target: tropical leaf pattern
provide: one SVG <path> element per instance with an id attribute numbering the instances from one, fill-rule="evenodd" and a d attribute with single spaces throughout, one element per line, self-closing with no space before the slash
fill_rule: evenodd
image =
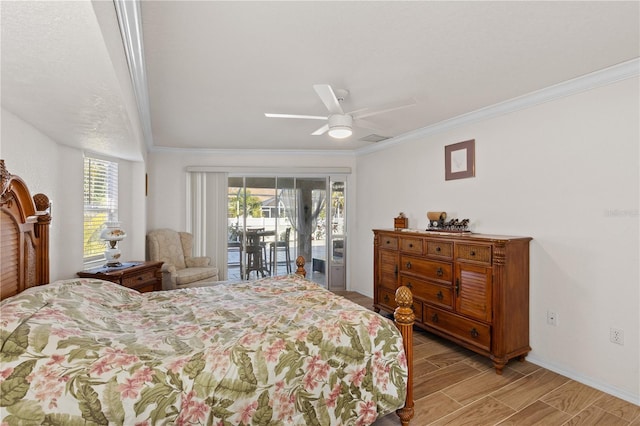
<path id="1" fill-rule="evenodd" d="M 143 294 L 106 281 L 83 279 L 60 281 L 28 290 L 0 303 L 0 423 L 4 425 L 32 424 L 97 425 L 365 425 L 405 404 L 407 367 L 400 334 L 390 321 L 310 282 L 292 275 L 250 282 Z"/>

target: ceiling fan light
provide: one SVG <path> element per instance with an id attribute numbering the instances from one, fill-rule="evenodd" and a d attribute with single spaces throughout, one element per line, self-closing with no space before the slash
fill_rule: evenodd
<path id="1" fill-rule="evenodd" d="M 328 117 L 328 124 L 329 128 L 328 132 L 329 136 L 338 139 L 343 139 L 348 137 L 352 135 L 352 116 L 345 114 L 334 114 Z"/>
<path id="2" fill-rule="evenodd" d="M 335 126 L 330 128 L 328 132 L 329 136 L 338 139 L 343 139 L 348 137 L 352 135 L 352 131 L 351 127 L 345 126 Z"/>

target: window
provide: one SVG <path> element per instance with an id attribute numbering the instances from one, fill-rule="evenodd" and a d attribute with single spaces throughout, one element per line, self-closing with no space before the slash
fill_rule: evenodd
<path id="1" fill-rule="evenodd" d="M 106 221 L 118 221 L 118 163 L 95 158 L 85 157 L 84 162 L 84 242 L 83 255 L 85 263 L 104 258 L 105 244 L 100 238 L 101 228 Z"/>

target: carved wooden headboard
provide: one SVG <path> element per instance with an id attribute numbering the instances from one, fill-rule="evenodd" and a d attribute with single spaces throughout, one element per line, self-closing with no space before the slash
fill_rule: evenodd
<path id="1" fill-rule="evenodd" d="M 5 167 L 4 160 L 0 160 L 0 300 L 17 294 L 28 288 L 49 282 L 49 227 L 51 220 L 49 212 L 49 198 L 43 194 L 37 194 L 31 197 L 28 187 L 22 179 L 8 172 Z"/>

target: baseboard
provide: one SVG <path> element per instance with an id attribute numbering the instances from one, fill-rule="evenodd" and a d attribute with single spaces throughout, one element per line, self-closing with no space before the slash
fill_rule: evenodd
<path id="1" fill-rule="evenodd" d="M 568 370 L 555 364 L 549 363 L 530 354 L 526 358 L 527 361 L 544 368 L 596 389 L 619 398 L 636 405 L 640 405 L 640 395 L 630 393 L 607 384 L 596 381 L 589 377 L 584 376 L 574 371 Z"/>

